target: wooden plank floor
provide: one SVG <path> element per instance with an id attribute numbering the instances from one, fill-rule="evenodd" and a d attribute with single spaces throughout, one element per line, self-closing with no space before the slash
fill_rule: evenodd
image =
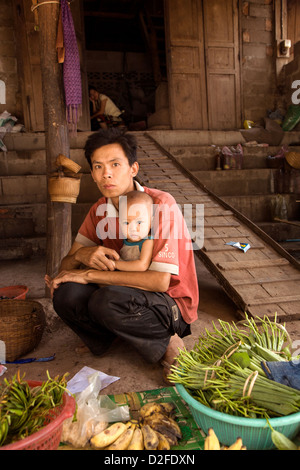
<path id="1" fill-rule="evenodd" d="M 245 312 L 251 315 L 260 317 L 267 315 L 272 319 L 277 313 L 277 318 L 283 321 L 295 320 L 300 318 L 300 264 L 279 245 L 264 232 L 252 222 L 211 192 L 187 170 L 180 165 L 175 159 L 147 134 L 136 133 L 138 145 L 138 158 L 140 169 L 138 176 L 141 184 L 167 191 L 172 194 L 178 204 L 182 207 L 186 204 L 193 205 L 192 222 L 199 222 L 201 215 L 204 219 L 203 230 L 203 243 L 200 249 L 194 251 L 220 283 L 229 296 L 235 303 L 242 318 Z M 234 247 L 225 244 L 231 241 L 249 243 L 251 247 L 246 253 Z M 195 213 L 202 208 L 203 212 Z"/>

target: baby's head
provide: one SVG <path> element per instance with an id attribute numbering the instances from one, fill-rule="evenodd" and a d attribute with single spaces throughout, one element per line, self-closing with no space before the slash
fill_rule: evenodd
<path id="1" fill-rule="evenodd" d="M 146 192 L 134 190 L 119 198 L 119 222 L 122 233 L 125 238 L 131 241 L 139 241 L 147 237 L 150 231 L 151 227 L 153 207 L 153 200 Z"/>

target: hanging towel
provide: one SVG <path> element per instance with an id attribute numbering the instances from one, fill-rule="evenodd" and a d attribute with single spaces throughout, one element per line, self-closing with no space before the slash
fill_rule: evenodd
<path id="1" fill-rule="evenodd" d="M 63 67 L 63 74 L 65 94 L 67 122 L 71 133 L 76 133 L 78 120 L 81 114 L 82 96 L 81 76 L 80 67 L 80 59 L 77 42 L 75 30 L 70 8 L 68 4 L 67 0 L 61 0 L 61 9 L 63 32 L 64 49 L 65 51 Z"/>
<path id="2" fill-rule="evenodd" d="M 266 361 L 261 362 L 261 366 L 269 379 L 282 384 L 286 385 L 295 389 L 300 390 L 300 363 L 298 360 L 292 361 L 294 360 L 285 362 L 281 361 L 276 361 L 272 362 Z"/>

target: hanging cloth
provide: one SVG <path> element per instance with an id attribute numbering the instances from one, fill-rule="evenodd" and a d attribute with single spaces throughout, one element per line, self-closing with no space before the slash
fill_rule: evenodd
<path id="1" fill-rule="evenodd" d="M 66 107 L 66 119 L 71 133 L 76 133 L 78 120 L 81 114 L 82 100 L 82 91 L 80 65 L 80 59 L 77 42 L 75 30 L 70 8 L 68 4 L 67 0 L 61 0 L 61 17 L 63 32 L 63 44 L 64 50 L 63 73 L 65 95 Z"/>

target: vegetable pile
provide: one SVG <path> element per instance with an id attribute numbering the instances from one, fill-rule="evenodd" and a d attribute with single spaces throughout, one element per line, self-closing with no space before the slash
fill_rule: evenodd
<path id="1" fill-rule="evenodd" d="M 66 375 L 52 379 L 48 376 L 48 380 L 38 386 L 32 387 L 18 373 L 8 381 L 6 378 L 0 386 L 0 446 L 7 445 L 13 442 L 27 437 L 40 429 L 46 424 L 48 424 L 49 411 L 63 403 L 63 394 L 66 390 Z"/>
<path id="2" fill-rule="evenodd" d="M 265 418 L 285 416 L 300 411 L 300 391 L 268 379 L 262 367 L 262 363 L 269 361 L 289 361 L 296 358 L 292 356 L 290 348 L 291 341 L 284 325 L 277 323 L 275 318 L 272 322 L 268 317 L 252 319 L 246 316 L 246 320 L 236 323 L 229 323 L 219 320 L 219 328 L 213 323 L 212 333 L 206 329 L 190 352 L 182 349 L 177 359 L 177 365 L 171 366 L 171 372 L 168 378 L 174 383 L 181 383 L 194 398 L 204 405 L 222 412 L 232 415 L 253 418 Z"/>

